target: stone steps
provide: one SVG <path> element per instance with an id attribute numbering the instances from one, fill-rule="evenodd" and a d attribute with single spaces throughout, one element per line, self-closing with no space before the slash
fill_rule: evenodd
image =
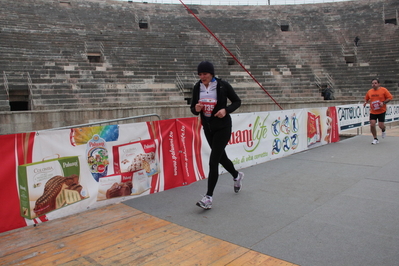
<path id="1" fill-rule="evenodd" d="M 203 60 L 210 60 L 215 64 L 216 75 L 232 83 L 243 99 L 262 97 L 264 93 L 245 72 L 181 5 L 167 5 L 98 1 L 71 0 L 69 8 L 57 1 L 39 0 L 28 0 L 17 4 L 10 0 L 0 7 L 0 22 L 2 26 L 0 42 L 0 73 L 5 73 L 10 88 L 28 85 L 28 72 L 31 80 L 33 98 L 37 101 L 36 108 L 53 108 L 57 104 L 48 103 L 51 97 L 62 97 L 69 104 L 81 100 L 88 106 L 95 106 L 100 97 L 89 95 L 95 93 L 101 93 L 109 105 L 118 106 L 119 101 L 141 101 L 141 99 L 128 96 L 132 92 L 141 94 L 143 99 L 161 101 L 165 98 L 173 99 L 179 97 L 183 100 L 190 92 L 183 95 L 176 86 L 176 73 L 184 77 L 188 87 L 196 81 L 196 65 Z M 371 0 L 374 3 L 343 3 L 312 5 L 274 6 L 223 6 L 196 6 L 197 11 L 205 23 L 240 60 L 264 87 L 280 98 L 291 98 L 320 99 L 319 87 L 315 85 L 315 74 L 320 77 L 324 85 L 328 76 L 332 77 L 337 98 L 356 97 L 365 93 L 372 77 L 377 76 L 396 93 L 399 76 L 399 30 L 392 25 L 384 25 L 379 17 L 371 15 L 377 10 L 396 8 L 394 1 L 383 2 Z M 354 32 L 360 36 L 360 45 L 357 49 L 356 61 L 352 64 L 347 64 L 342 49 L 348 54 L 356 52 L 353 45 Z M 86 53 L 98 53 L 101 57 L 99 63 L 89 62 Z M 146 19 L 149 29 L 139 29 L 139 19 Z M 289 24 L 289 31 L 282 32 L 280 25 L 283 21 Z M 41 96 L 46 102 L 40 103 Z M 380 40 L 376 46 L 374 39 Z"/>

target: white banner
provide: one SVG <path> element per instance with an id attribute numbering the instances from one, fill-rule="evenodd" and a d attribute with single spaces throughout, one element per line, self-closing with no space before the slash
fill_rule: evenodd
<path id="1" fill-rule="evenodd" d="M 369 105 L 363 106 L 363 104 L 354 104 L 350 105 L 344 105 L 336 107 L 338 119 L 339 128 L 340 132 L 343 131 L 369 125 L 369 116 L 370 114 L 369 109 Z M 392 105 L 388 104 L 386 114 L 385 123 L 389 123 L 399 121 L 399 105 Z"/>

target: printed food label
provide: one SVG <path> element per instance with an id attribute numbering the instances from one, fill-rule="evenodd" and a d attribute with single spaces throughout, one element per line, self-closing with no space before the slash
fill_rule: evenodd
<path id="1" fill-rule="evenodd" d="M 69 205 L 76 202 L 89 197 L 87 189 L 80 182 L 79 178 L 80 172 L 80 168 L 78 156 L 71 156 L 54 159 L 28 164 L 18 166 L 18 184 L 20 200 L 21 216 L 29 219 L 33 219 L 52 211 Z"/>
<path id="2" fill-rule="evenodd" d="M 129 172 L 133 172 L 141 170 L 145 170 L 145 172 L 149 177 L 158 173 L 158 164 L 156 158 L 156 146 L 154 140 L 149 139 L 147 140 L 143 140 L 136 142 L 129 143 L 121 145 L 113 146 L 114 164 L 114 170 L 116 174 Z"/>

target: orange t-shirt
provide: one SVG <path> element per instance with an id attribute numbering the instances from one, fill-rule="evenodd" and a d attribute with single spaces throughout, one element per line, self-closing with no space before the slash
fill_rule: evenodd
<path id="1" fill-rule="evenodd" d="M 380 87 L 376 90 L 372 88 L 366 93 L 365 100 L 366 103 L 369 99 L 370 101 L 370 113 L 373 114 L 380 114 L 386 112 L 386 104 L 381 107 L 380 107 L 379 103 L 389 99 L 390 100 L 394 99 L 393 98 L 391 94 L 387 89 L 383 87 Z"/>

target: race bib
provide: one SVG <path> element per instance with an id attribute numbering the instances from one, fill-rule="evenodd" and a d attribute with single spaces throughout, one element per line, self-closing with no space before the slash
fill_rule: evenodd
<path id="1" fill-rule="evenodd" d="M 377 110 L 381 108 L 380 103 L 380 102 L 378 99 L 377 101 L 371 102 L 372 108 L 372 109 Z"/>
<path id="2" fill-rule="evenodd" d="M 211 117 L 212 112 L 216 104 L 216 100 L 215 99 L 211 99 L 205 98 L 204 99 L 200 99 L 199 102 L 204 105 L 203 109 L 202 110 L 205 116 L 207 117 Z"/>

